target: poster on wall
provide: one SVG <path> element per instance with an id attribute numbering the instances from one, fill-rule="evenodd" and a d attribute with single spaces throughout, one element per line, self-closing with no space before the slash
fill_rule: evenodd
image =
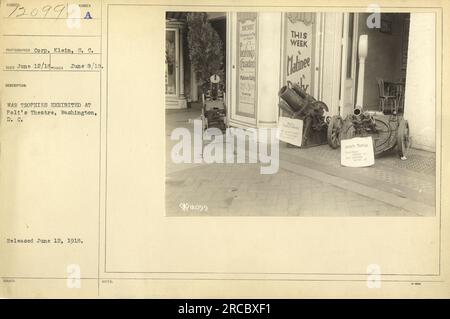
<path id="1" fill-rule="evenodd" d="M 297 84 L 304 89 L 307 93 L 311 94 L 312 90 L 312 79 L 314 36 L 313 38 L 314 27 L 314 17 L 315 13 L 286 13 L 285 44 L 285 82 L 290 81 Z"/>
<path id="2" fill-rule="evenodd" d="M 256 118 L 257 90 L 257 13 L 237 13 L 237 103 L 236 114 L 239 115 L 252 118 Z"/>

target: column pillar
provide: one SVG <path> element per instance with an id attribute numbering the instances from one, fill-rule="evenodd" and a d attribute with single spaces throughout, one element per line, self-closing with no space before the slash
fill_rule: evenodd
<path id="1" fill-rule="evenodd" d="M 405 93 L 404 117 L 409 123 L 410 134 L 412 138 L 412 147 L 431 151 L 435 151 L 436 145 L 435 137 L 436 83 L 436 66 L 435 19 L 435 13 L 411 13 L 406 76 Z"/>
<path id="2" fill-rule="evenodd" d="M 179 96 L 180 98 L 184 98 L 184 59 L 183 54 L 184 56 L 184 50 L 183 46 L 184 46 L 183 36 L 183 32 L 184 28 L 180 28 L 179 31 L 179 58 L 179 86 L 180 84 L 179 91 Z"/>
<path id="3" fill-rule="evenodd" d="M 183 40 L 183 31 L 185 28 L 185 23 L 181 21 L 167 21 L 165 26 L 171 30 L 175 29 L 178 30 L 178 39 L 174 42 L 176 46 L 175 65 L 177 69 L 176 74 L 176 87 L 178 93 L 166 95 L 166 108 L 170 109 L 187 108 L 187 103 L 186 99 L 184 95 L 184 68 L 183 53 L 185 44 Z"/>
<path id="4" fill-rule="evenodd" d="M 365 60 L 367 56 L 368 52 L 368 36 L 364 34 L 359 36 L 359 40 L 358 49 L 359 67 L 357 87 L 357 91 L 356 106 L 360 108 L 364 107 L 363 106 L 364 85 L 365 71 Z"/>
<path id="5" fill-rule="evenodd" d="M 278 100 L 279 102 L 278 92 L 280 87 L 281 65 L 281 43 L 280 38 L 282 35 L 282 17 L 283 13 L 279 13 L 260 12 L 258 15 L 258 59 L 257 82 L 257 89 L 258 99 L 257 106 L 258 108 L 257 113 L 257 127 L 276 127 L 278 120 Z"/>
<path id="6" fill-rule="evenodd" d="M 179 67 L 179 86 L 178 103 L 178 107 L 181 108 L 187 108 L 187 101 L 185 96 L 184 87 L 184 44 L 185 46 L 183 34 L 184 32 L 184 25 L 180 25 L 179 28 L 179 55 L 178 59 Z"/>
<path id="7" fill-rule="evenodd" d="M 341 72 L 342 50 L 341 51 L 342 39 L 342 32 L 343 14 L 341 13 L 327 12 L 322 15 L 323 20 L 322 23 L 323 32 L 321 40 L 323 44 L 319 47 L 321 51 L 321 60 L 319 66 L 322 70 L 319 70 L 320 77 L 319 82 L 319 95 L 317 98 L 327 104 L 331 115 L 339 115 L 339 96 Z"/>

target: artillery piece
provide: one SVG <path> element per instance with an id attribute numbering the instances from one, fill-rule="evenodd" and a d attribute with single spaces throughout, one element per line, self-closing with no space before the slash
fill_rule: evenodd
<path id="1" fill-rule="evenodd" d="M 217 74 L 213 74 L 209 79 L 207 83 L 208 88 L 202 95 L 202 111 L 201 115 L 203 131 L 211 127 L 216 127 L 225 132 L 227 126 L 227 122 L 225 94 L 224 86 L 221 79 Z"/>
<path id="2" fill-rule="evenodd" d="M 340 116 L 332 116 L 329 122 L 328 127 L 327 137 L 329 145 L 333 148 L 339 148 L 341 140 L 348 139 L 355 137 L 362 137 L 371 136 L 373 139 L 374 153 L 376 156 L 389 151 L 397 147 L 398 155 L 405 160 L 410 145 L 409 126 L 408 121 L 403 118 L 403 116 L 398 114 L 396 110 L 389 112 L 374 112 L 364 111 L 359 108 L 355 108 L 353 112 L 344 119 Z"/>
<path id="3" fill-rule="evenodd" d="M 280 98 L 279 107 L 286 115 L 292 118 L 299 119 L 304 121 L 301 148 L 305 148 L 320 145 L 327 144 L 327 124 L 324 115 L 324 111 L 328 112 L 328 108 L 326 104 L 320 101 L 315 100 L 312 96 L 308 94 L 298 85 L 287 80 L 287 85 L 280 89 L 278 94 Z"/>

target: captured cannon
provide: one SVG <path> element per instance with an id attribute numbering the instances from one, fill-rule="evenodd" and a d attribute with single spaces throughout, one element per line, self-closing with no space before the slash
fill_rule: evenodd
<path id="1" fill-rule="evenodd" d="M 332 116 L 328 125 L 327 137 L 329 145 L 333 148 L 339 148 L 341 140 L 348 139 L 355 137 L 362 137 L 371 136 L 373 139 L 374 153 L 376 155 L 393 150 L 396 146 L 399 156 L 405 160 L 410 145 L 409 126 L 408 121 L 403 118 L 403 116 L 398 114 L 397 110 L 390 112 L 374 112 L 364 111 L 359 108 L 355 108 L 353 114 L 348 115 L 344 120 L 341 116 Z"/>
<path id="2" fill-rule="evenodd" d="M 225 93 L 224 86 L 221 79 L 217 74 L 213 74 L 209 79 L 207 83 L 208 87 L 202 95 L 202 111 L 201 115 L 203 130 L 213 127 L 219 128 L 220 130 L 225 131 L 227 126 L 226 104 L 225 97 Z"/>
<path id="3" fill-rule="evenodd" d="M 283 112 L 286 115 L 292 118 L 303 120 L 302 148 L 320 145 L 327 144 L 327 124 L 325 120 L 324 111 L 328 112 L 328 108 L 326 104 L 320 101 L 315 100 L 312 96 L 308 94 L 298 85 L 287 80 L 287 85 L 280 89 L 278 94 L 280 98 L 279 107 Z"/>

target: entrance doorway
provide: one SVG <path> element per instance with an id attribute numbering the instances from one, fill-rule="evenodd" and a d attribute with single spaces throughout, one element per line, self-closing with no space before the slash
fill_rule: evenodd
<path id="1" fill-rule="evenodd" d="M 226 13 L 210 13 L 210 20 L 209 20 L 212 26 L 218 34 L 222 42 L 223 48 L 223 69 L 224 70 L 223 74 L 224 78 L 223 79 L 223 83 L 226 83 L 226 63 L 227 41 L 227 24 Z"/>
<path id="2" fill-rule="evenodd" d="M 380 27 L 370 27 L 369 21 L 371 13 L 346 13 L 344 17 L 343 30 L 344 37 L 342 61 L 340 98 L 342 110 L 341 115 L 346 115 L 353 111 L 357 98 L 358 85 L 363 85 L 361 101 L 365 110 L 380 111 L 382 95 L 396 96 L 400 109 L 404 109 L 404 99 L 407 70 L 408 46 L 410 13 L 381 13 L 380 20 Z M 363 79 L 358 79 L 360 61 L 358 54 L 358 42 L 361 35 L 367 35 L 368 45 L 367 57 L 365 59 L 365 70 Z"/>
<path id="3" fill-rule="evenodd" d="M 166 12 L 166 33 L 165 38 L 166 42 L 165 55 L 165 61 L 166 65 L 165 80 L 166 108 L 185 108 L 192 104 L 186 102 L 197 102 L 201 101 L 202 90 L 200 77 L 192 66 L 189 46 L 187 18 L 188 12 Z M 223 61 L 223 79 L 220 80 L 225 86 L 226 80 L 227 18 L 226 12 L 206 12 L 207 20 L 219 37 L 222 43 Z"/>

